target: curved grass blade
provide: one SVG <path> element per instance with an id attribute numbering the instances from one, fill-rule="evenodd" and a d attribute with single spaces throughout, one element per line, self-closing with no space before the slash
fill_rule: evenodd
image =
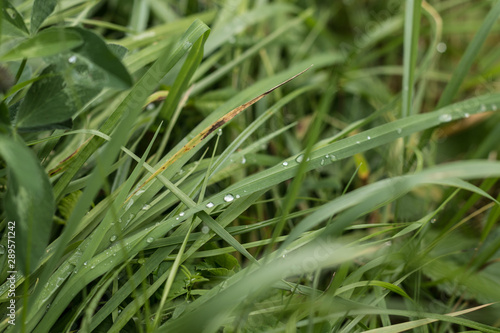
<path id="1" fill-rule="evenodd" d="M 8 223 L 5 231 L 8 235 L 8 249 L 15 249 L 17 253 L 13 265 L 9 259 L 8 271 L 20 271 L 27 275 L 36 268 L 44 252 L 49 240 L 55 206 L 53 195 L 48 177 L 33 154 L 27 147 L 11 138 L 0 135 L 0 155 L 7 164 L 8 168 L 8 179 L 7 192 L 5 198 L 5 211 Z"/>
<path id="2" fill-rule="evenodd" d="M 463 315 L 492 305 L 495 303 L 490 303 L 463 310 L 450 313 L 444 315 L 430 316 L 436 318 L 431 318 L 421 319 L 403 323 L 391 325 L 391 326 L 381 328 L 373 329 L 366 331 L 372 333 L 391 333 L 402 332 L 435 322 L 440 320 L 452 322 L 459 323 L 465 326 L 469 326 L 471 322 L 474 325 L 469 327 L 480 329 L 484 332 L 499 332 L 500 330 L 487 330 L 483 331 L 482 329 L 485 329 L 485 325 L 478 324 L 470 320 L 461 320 L 455 321 L 444 317 L 455 317 Z M 423 314 L 418 314 L 419 317 L 426 316 Z"/>

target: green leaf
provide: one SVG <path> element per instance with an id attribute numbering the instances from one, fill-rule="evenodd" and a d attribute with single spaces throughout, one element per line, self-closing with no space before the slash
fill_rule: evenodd
<path id="1" fill-rule="evenodd" d="M 20 60 L 24 58 L 30 58 L 51 56 L 74 48 L 82 44 L 82 39 L 80 35 L 74 31 L 64 28 L 50 28 L 41 32 L 29 39 L 25 40 L 1 57 L 1 61 L 11 61 Z"/>
<path id="2" fill-rule="evenodd" d="M 77 33 L 82 38 L 83 44 L 73 50 L 72 51 L 89 60 L 94 65 L 98 68 L 93 68 L 93 69 L 100 72 L 104 77 L 104 81 L 103 86 L 119 89 L 128 89 L 133 85 L 133 81 L 126 68 L 122 63 L 119 58 L 120 55 L 124 55 L 126 49 L 113 46 L 112 50 L 100 36 L 89 30 L 84 28 L 75 27 L 68 30 Z"/>
<path id="3" fill-rule="evenodd" d="M 68 87 L 63 77 L 55 71 L 55 66 L 51 65 L 44 69 L 41 74 L 41 79 L 32 84 L 14 117 L 13 124 L 16 128 L 22 131 L 44 130 L 58 128 L 67 128 L 71 126 L 71 118 L 74 113 L 89 100 L 99 92 L 99 89 L 93 88 L 86 88 L 79 85 L 79 89 L 74 89 L 78 86 Z M 77 95 L 72 89 L 78 90 Z"/>
<path id="4" fill-rule="evenodd" d="M 24 145 L 5 136 L 0 136 L 0 154 L 8 166 L 8 189 L 5 200 L 5 210 L 8 221 L 15 222 L 16 252 L 17 269 L 26 274 L 33 271 L 44 253 L 49 240 L 52 221 L 55 207 L 53 194 L 48 177 L 31 151 Z"/>
<path id="5" fill-rule="evenodd" d="M 121 60 L 123 60 L 123 59 L 128 52 L 129 51 L 126 47 L 116 44 L 110 43 L 106 45 L 112 53 Z"/>
<path id="6" fill-rule="evenodd" d="M 22 16 L 16 9 L 9 1 L 5 0 L 2 5 L 2 34 L 9 34 L 16 35 L 25 36 L 29 33 Z"/>
<path id="7" fill-rule="evenodd" d="M 45 20 L 53 11 L 57 3 L 57 0 L 35 0 L 33 5 L 32 12 L 31 21 L 31 25 L 30 29 L 32 34 L 36 33 L 42 24 Z"/>

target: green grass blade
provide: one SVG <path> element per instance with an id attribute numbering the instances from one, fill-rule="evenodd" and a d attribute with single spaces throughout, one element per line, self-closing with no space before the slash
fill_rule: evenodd
<path id="1" fill-rule="evenodd" d="M 452 75 L 452 77 L 446 86 L 437 105 L 438 108 L 443 107 L 451 103 L 472 65 L 493 26 L 496 22 L 500 14 L 500 3 L 496 2 L 493 6 L 484 20 L 483 23 L 472 40 L 469 44 L 464 54 Z"/>
<path id="2" fill-rule="evenodd" d="M 406 0 L 404 36 L 403 79 L 402 106 L 402 110 L 401 114 L 403 118 L 416 113 L 412 111 L 412 106 L 414 94 L 415 74 L 418 52 L 419 29 L 420 25 L 421 9 L 421 0 Z"/>

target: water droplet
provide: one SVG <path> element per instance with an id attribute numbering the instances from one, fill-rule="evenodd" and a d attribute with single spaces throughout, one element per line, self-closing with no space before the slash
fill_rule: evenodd
<path id="1" fill-rule="evenodd" d="M 295 160 L 296 160 L 297 163 L 301 163 L 303 160 L 304 156 L 305 155 L 301 154 L 297 156 Z"/>
<path id="2" fill-rule="evenodd" d="M 372 138 L 369 136 L 367 136 L 367 140 L 370 140 Z"/>
<path id="3" fill-rule="evenodd" d="M 494 112 L 495 111 L 497 110 L 497 105 L 492 105 L 491 108 Z"/>
<path id="4" fill-rule="evenodd" d="M 236 195 L 235 198 L 238 199 L 240 198 L 240 195 Z"/>
<path id="5" fill-rule="evenodd" d="M 333 161 L 337 159 L 335 155 L 332 154 L 331 157 L 332 162 Z"/>
<path id="6" fill-rule="evenodd" d="M 227 202 L 232 202 L 234 200 L 234 196 L 232 194 L 228 194 L 224 196 L 224 201 Z"/>
<path id="7" fill-rule="evenodd" d="M 392 244 L 392 242 L 390 241 L 388 241 L 384 243 L 384 245 L 389 246 L 393 245 Z"/>
<path id="8" fill-rule="evenodd" d="M 152 243 L 154 240 L 154 238 L 152 237 L 148 237 L 146 240 L 147 243 Z"/>
<path id="9" fill-rule="evenodd" d="M 485 112 L 487 109 L 485 105 L 483 103 L 480 107 L 480 112 Z"/>
<path id="10" fill-rule="evenodd" d="M 185 212 L 181 212 L 180 211 L 179 216 L 181 216 L 181 217 L 185 215 Z"/>
<path id="11" fill-rule="evenodd" d="M 114 242 L 117 238 L 117 237 L 118 236 L 114 235 L 110 237 L 110 242 Z"/>
<path id="12" fill-rule="evenodd" d="M 0 255 L 6 254 L 5 253 L 5 247 L 2 245 L 0 245 Z"/>
<path id="13" fill-rule="evenodd" d="M 183 168 L 182 170 L 181 168 L 178 172 L 179 175 L 182 175 L 184 172 Z"/>
<path id="14" fill-rule="evenodd" d="M 222 133 L 222 129 L 219 128 L 217 132 L 217 136 L 218 134 L 220 136 Z"/>
<path id="15" fill-rule="evenodd" d="M 323 160 L 325 159 L 321 159 L 320 164 L 322 166 L 323 166 L 325 161 Z"/>
<path id="16" fill-rule="evenodd" d="M 470 116 L 470 114 L 469 113 L 465 113 L 464 116 L 465 118 L 469 118 Z"/>
<path id="17" fill-rule="evenodd" d="M 247 163 L 246 162 L 246 160 L 245 156 L 243 156 L 241 162 L 243 164 Z"/>
<path id="18" fill-rule="evenodd" d="M 330 157 L 329 154 L 326 154 L 325 157 L 327 159 L 331 158 Z"/>
<path id="19" fill-rule="evenodd" d="M 356 144 L 360 144 L 360 141 L 356 141 Z"/>
<path id="20" fill-rule="evenodd" d="M 439 121 L 443 123 L 450 122 L 452 120 L 452 116 L 449 114 L 443 114 L 439 116 Z"/>
<path id="21" fill-rule="evenodd" d="M 68 60 L 68 62 L 73 64 L 74 63 L 76 62 L 77 58 L 75 55 L 72 55 Z"/>
<path id="22" fill-rule="evenodd" d="M 183 47 L 184 45 L 184 49 L 189 49 L 192 45 L 192 43 L 188 41 L 185 41 Z"/>
<path id="23" fill-rule="evenodd" d="M 152 207 L 148 204 L 145 204 L 142 208 L 142 210 L 146 210 L 145 211 L 150 209 Z"/>
<path id="24" fill-rule="evenodd" d="M 95 265 L 93 265 L 89 268 L 94 269 L 95 267 Z"/>
<path id="25" fill-rule="evenodd" d="M 286 167 L 288 164 L 288 163 L 289 162 L 285 161 L 281 164 Z"/>
<path id="26" fill-rule="evenodd" d="M 84 262 L 83 265 L 86 266 L 87 266 L 87 262 Z"/>
<path id="27" fill-rule="evenodd" d="M 146 108 L 146 110 L 150 111 L 154 109 L 155 107 L 154 103 L 149 103 Z"/>
<path id="28" fill-rule="evenodd" d="M 436 221 L 436 220 L 434 217 L 432 220 L 431 218 L 431 222 L 433 225 Z"/>
<path id="29" fill-rule="evenodd" d="M 120 217 L 118 220 L 118 223 L 122 223 L 122 219 Z"/>
<path id="30" fill-rule="evenodd" d="M 134 201 L 133 199 L 130 199 L 125 208 L 125 210 L 127 210 L 133 205 Z"/>
<path id="31" fill-rule="evenodd" d="M 436 48 L 439 53 L 444 53 L 446 51 L 447 47 L 447 45 L 445 43 L 441 42 L 437 44 Z"/>
<path id="32" fill-rule="evenodd" d="M 135 195 L 135 196 L 139 196 L 146 191 L 144 190 L 138 190 Z"/>
<path id="33" fill-rule="evenodd" d="M 400 128 L 398 128 L 397 131 L 398 134 L 401 134 L 402 133 L 402 129 Z"/>
<path id="34" fill-rule="evenodd" d="M 176 217 L 176 220 L 179 220 L 179 217 Z"/>
<path id="35" fill-rule="evenodd" d="M 206 225 L 202 227 L 201 232 L 205 234 L 208 234 L 209 230 L 210 230 L 208 226 L 206 226 Z"/>
<path id="36" fill-rule="evenodd" d="M 17 16 L 15 11 L 11 8 L 5 8 L 5 10 L 9 15 L 12 19 L 16 19 L 16 15 Z"/>
<path id="37" fill-rule="evenodd" d="M 207 203 L 206 206 L 207 208 L 211 208 L 214 207 L 214 204 L 211 202 Z"/>

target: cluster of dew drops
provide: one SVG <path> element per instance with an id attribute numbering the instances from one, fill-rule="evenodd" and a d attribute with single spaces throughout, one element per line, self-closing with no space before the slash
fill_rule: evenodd
<path id="1" fill-rule="evenodd" d="M 453 116 L 447 113 L 439 115 L 439 121 L 443 123 L 453 121 Z M 224 202 L 229 203 L 241 197 L 238 195 L 234 196 L 233 194 L 228 193 L 223 198 Z M 321 160 L 321 165 L 323 165 L 325 160 L 330 160 L 334 161 L 338 158 L 332 154 L 326 154 Z M 300 154 L 295 158 L 295 162 L 300 163 L 304 160 L 304 154 Z M 482 104 L 479 111 L 483 112 L 487 111 L 487 107 L 483 104 Z M 212 208 L 216 205 L 212 202 L 208 202 L 206 205 L 207 208 Z M 288 161 L 283 161 L 282 164 L 283 167 L 287 167 L 290 162 Z M 186 212 L 181 212 L 176 219 L 179 220 L 179 218 L 184 216 Z M 491 107 L 493 111 L 497 110 L 497 106 L 493 104 Z M 402 134 L 402 129 L 398 128 L 396 131 L 398 134 Z M 469 113 L 465 113 L 462 115 L 466 118 L 470 117 Z M 241 163 L 243 164 L 247 161 L 243 155 Z M 153 241 L 152 236 L 146 240 L 149 243 Z M 145 210 L 149 209 L 149 205 L 142 208 Z M 217 134 L 221 135 L 222 132 L 220 128 Z M 371 140 L 371 137 L 367 135 L 367 140 Z M 356 143 L 358 144 L 361 142 L 357 141 Z"/>
<path id="2" fill-rule="evenodd" d="M 224 201 L 224 202 L 228 203 L 240 198 L 240 195 L 233 196 L 235 195 L 229 193 L 225 195 L 223 199 Z M 216 205 L 212 202 L 208 202 L 206 205 L 207 208 L 212 208 Z"/>
<path id="3" fill-rule="evenodd" d="M 485 112 L 489 110 L 496 111 L 498 108 L 496 104 L 492 104 L 489 109 L 485 104 L 480 104 L 478 112 L 481 113 Z M 440 117 L 438 118 L 441 123 L 445 123 L 449 122 L 453 120 L 453 116 L 449 113 L 445 113 L 438 116 Z M 464 117 L 465 118 L 469 118 L 470 116 L 469 112 L 465 112 L 460 115 Z M 454 111 L 457 113 L 461 112 L 460 108 L 456 108 Z"/>

